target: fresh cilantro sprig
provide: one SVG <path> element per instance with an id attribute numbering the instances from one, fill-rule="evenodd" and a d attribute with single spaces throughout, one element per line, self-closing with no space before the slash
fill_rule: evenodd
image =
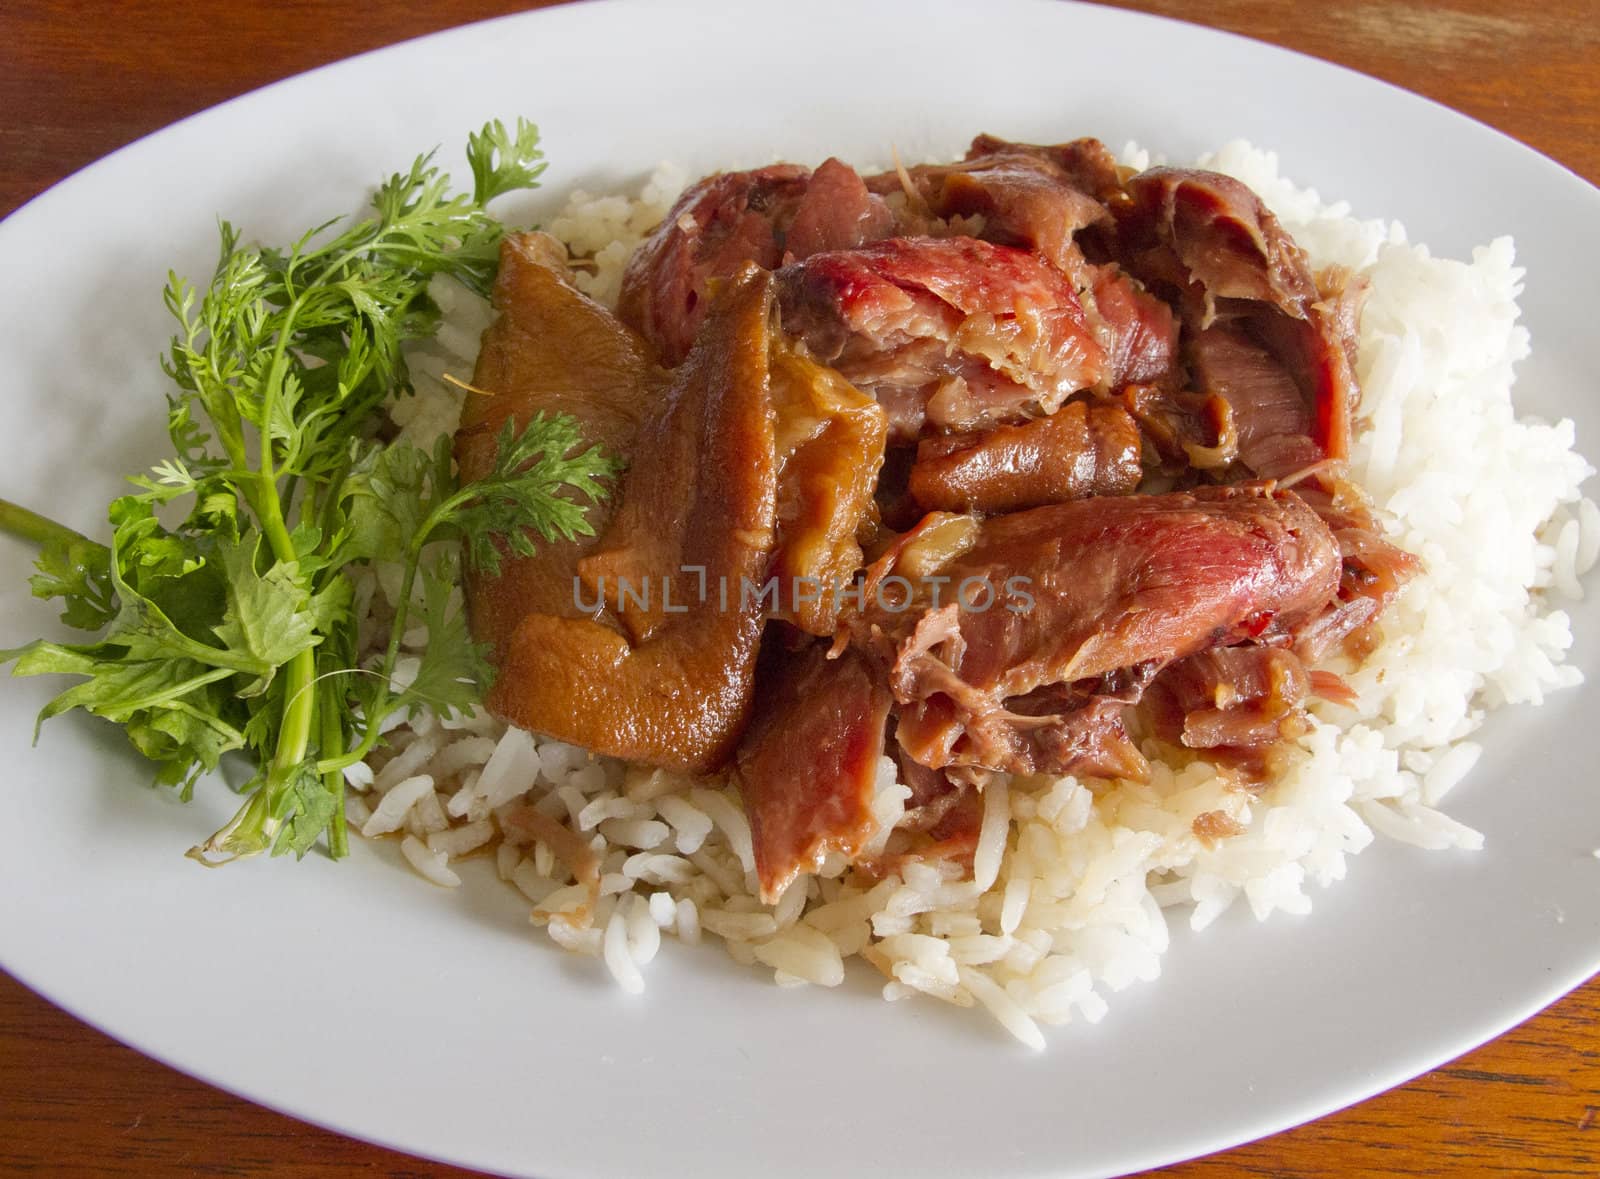
<path id="1" fill-rule="evenodd" d="M 27 509 L 0 500 L 0 528 L 40 545 L 34 594 L 64 603 L 63 621 L 98 636 L 80 645 L 39 640 L 8 654 L 18 675 L 64 673 L 80 678 L 45 706 L 39 721 L 77 708 L 114 721 L 156 768 L 156 780 L 190 795 L 198 778 L 236 749 L 252 755 L 257 768 L 234 819 L 190 853 L 208 864 L 267 851 L 303 855 L 324 835 L 335 858 L 346 853 L 342 772 L 381 741 L 381 722 L 398 710 L 470 711 L 488 674 L 483 651 L 471 642 L 456 589 L 458 554 L 494 570 L 503 551 L 525 556 L 542 539 L 588 533 L 584 503 L 601 500 L 618 463 L 584 441 L 572 418 L 546 415 L 500 434 L 497 466 L 483 479 L 458 487 L 446 438 L 431 453 L 378 440 L 384 402 L 412 389 L 402 345 L 433 333 L 440 314 L 426 292 L 431 279 L 446 275 L 485 295 L 494 279 L 502 227 L 484 208 L 493 197 L 535 185 L 544 167 L 535 126 L 520 119 L 514 132 L 495 121 L 467 139 L 473 194 L 456 194 L 428 154 L 379 185 L 368 218 L 340 230 L 329 221 L 282 249 L 253 246 L 224 221 L 218 265 L 203 292 L 173 273 L 163 296 L 179 327 L 163 365 L 176 387 L 167 404 L 173 456 L 132 480 L 135 490 L 110 504 L 111 543 L 102 545 Z M 390 564 L 401 569 L 397 606 L 382 654 L 359 667 L 354 579 L 359 569 Z M 401 641 L 419 609 L 427 625 L 428 645 L 401 677 Z"/>
<path id="2" fill-rule="evenodd" d="M 531 556 L 537 551 L 532 532 L 547 542 L 591 533 L 583 507 L 572 493 L 594 502 L 607 494 L 602 482 L 616 476 L 620 465 L 597 447 L 584 448 L 580 426 L 569 415 L 537 413 L 519 435 L 508 418 L 497 438 L 497 464 L 490 474 L 457 492 L 446 504 L 473 565 L 493 574 L 499 571 L 501 544 L 515 556 Z"/>

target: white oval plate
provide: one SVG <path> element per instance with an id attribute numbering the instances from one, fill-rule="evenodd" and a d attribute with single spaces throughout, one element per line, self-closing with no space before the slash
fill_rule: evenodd
<path id="1" fill-rule="evenodd" d="M 180 853 L 225 820 L 235 800 L 215 786 L 187 807 L 142 785 L 147 773 L 109 726 L 56 720 L 30 750 L 31 721 L 49 686 L 13 681 L 0 697 L 7 849 L 0 862 L 0 956 L 6 969 L 72 1012 L 178 1069 L 314 1122 L 423 1155 L 522 1176 L 761 1175 L 1085 1176 L 1127 1171 L 1224 1147 L 1322 1114 L 1419 1073 L 1511 1026 L 1585 978 L 1600 956 L 1600 796 L 1591 783 L 1600 748 L 1595 680 L 1538 708 L 1498 715 L 1483 734 L 1489 753 L 1452 799 L 1454 813 L 1490 838 L 1478 855 L 1374 847 L 1307 917 L 1257 925 L 1237 910 L 1201 939 L 1179 934 L 1161 982 L 1121 994 L 1104 1024 L 1056 1031 L 1048 1054 L 1033 1056 L 975 1015 L 916 1000 L 887 1007 L 865 971 L 836 993 L 782 991 L 712 947 L 664 951 L 640 999 L 609 986 L 597 964 L 561 956 L 528 929 L 524 904 L 481 874 L 455 893 L 429 887 L 399 865 L 392 848 L 357 847 L 349 862 L 259 863 L 205 874 Z M 551 165 L 541 209 L 570 188 L 634 181 L 665 157 L 698 169 L 839 154 L 867 160 L 956 149 L 978 130 L 1047 142 L 1086 134 L 1141 143 L 1181 160 L 1238 135 L 1279 150 L 1285 172 L 1452 254 L 1511 231 L 1530 276 L 1524 305 L 1536 348 L 1518 383 L 1525 410 L 1574 417 L 1590 450 L 1599 436 L 1596 236 L 1600 194 L 1548 160 L 1450 111 L 1351 72 L 1249 41 L 1119 11 L 1025 0 L 814 0 L 806 6 L 685 2 L 581 4 L 461 29 L 338 64 L 231 102 L 124 149 L 62 184 L 0 225 L 6 362 L 0 369 L 0 433 L 11 441 L 0 490 L 97 533 L 119 476 L 165 454 L 158 356 L 170 331 L 158 295 L 167 269 L 208 274 L 219 213 L 269 242 L 357 204 L 371 181 L 436 143 L 454 167 L 467 129 L 522 112 L 541 122 Z M 0 546 L 0 609 L 6 643 L 49 629 L 53 613 L 26 596 L 27 553 Z M 1579 666 L 1599 668 L 1600 621 L 1593 599 L 1575 610 Z"/>

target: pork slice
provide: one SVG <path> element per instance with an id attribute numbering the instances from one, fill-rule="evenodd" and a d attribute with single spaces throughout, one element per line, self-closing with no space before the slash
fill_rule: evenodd
<path id="1" fill-rule="evenodd" d="M 1193 478 L 1192 471 L 1224 471 L 1238 461 L 1238 441 L 1231 404 L 1220 394 L 1160 385 L 1130 384 L 1123 389 L 1119 400 L 1139 425 L 1140 433 L 1161 472 L 1181 483 Z"/>
<path id="2" fill-rule="evenodd" d="M 993 148 L 956 164 L 918 166 L 869 178 L 868 185 L 883 194 L 904 190 L 909 201 L 900 216 L 902 232 L 943 234 L 939 221 L 971 226 L 984 240 L 1031 250 L 1071 275 L 1083 265 L 1073 237 L 1083 226 L 1110 220 L 1110 213 L 1094 196 L 1078 187 L 1062 169 L 1044 155 L 996 143 Z"/>
<path id="3" fill-rule="evenodd" d="M 1367 286 L 1341 269 L 1333 268 L 1317 275 L 1318 299 L 1309 304 L 1304 320 L 1270 313 L 1252 315 L 1244 322 L 1293 376 L 1310 413 L 1309 436 L 1324 457 L 1337 462 L 1348 458 L 1353 419 L 1361 397 L 1356 375 L 1358 326 Z"/>
<path id="4" fill-rule="evenodd" d="M 904 193 L 907 199 L 899 211 L 901 232 L 908 235 L 965 232 L 996 242 L 1032 249 L 1075 277 L 1082 262 L 1075 238 L 1084 228 L 1108 226 L 1114 207 L 1126 202 L 1121 172 L 1105 145 L 1094 138 L 1047 146 L 1014 142 L 979 134 L 960 163 L 915 166 L 866 178 L 868 187 L 881 194 Z"/>
<path id="5" fill-rule="evenodd" d="M 966 159 L 971 160 L 997 154 L 1026 153 L 1042 157 L 1059 169 L 1076 187 L 1108 206 L 1117 205 L 1124 196 L 1124 170 L 1117 164 L 1114 156 L 1102 141 L 1090 136 L 1054 145 L 1038 145 L 1010 141 L 987 134 L 979 134 L 970 144 Z"/>
<path id="6" fill-rule="evenodd" d="M 1139 430 L 1131 417 L 1119 406 L 1072 401 L 1052 415 L 1017 425 L 1002 425 L 980 433 L 935 436 L 922 440 L 908 480 L 911 493 L 925 510 L 994 514 L 1096 495 L 1119 495 L 1133 493 L 1142 477 Z"/>
<path id="7" fill-rule="evenodd" d="M 831 851 L 853 858 L 861 853 L 877 830 L 872 807 L 891 700 L 877 669 L 860 652 L 848 650 L 832 660 L 824 643 L 809 643 L 790 651 L 780 637 L 769 636 L 761 661 L 755 710 L 738 750 L 735 775 L 750 823 L 762 900 L 773 904 L 796 875 L 815 871 Z"/>
<path id="8" fill-rule="evenodd" d="M 1242 646 L 1213 648 L 1178 661 L 1163 670 L 1149 687 L 1142 703 L 1159 736 L 1190 748 L 1257 750 L 1304 732 L 1303 703 L 1313 690 L 1310 674 L 1300 659 L 1288 647 Z"/>
<path id="9" fill-rule="evenodd" d="M 1118 222 L 1126 251 L 1134 255 L 1146 247 L 1169 247 L 1212 305 L 1221 298 L 1268 303 L 1290 317 L 1305 318 L 1306 308 L 1318 295 L 1305 255 L 1277 219 L 1247 185 L 1223 174 L 1195 169 L 1157 167 L 1132 176 L 1127 185 L 1131 200 Z M 1209 306 L 1203 328 L 1215 316 L 1214 306 Z"/>
<path id="10" fill-rule="evenodd" d="M 854 250 L 819 253 L 778 271 L 778 290 L 784 330 L 803 341 L 814 358 L 833 367 L 886 406 L 896 438 L 909 441 L 926 425 L 943 429 L 969 429 L 1051 413 L 1072 393 L 1099 381 L 1105 360 L 1070 281 L 1032 253 L 968 238 L 889 239 Z"/>
<path id="11" fill-rule="evenodd" d="M 1281 477 L 1326 469 L 1348 458 L 1352 417 L 1360 397 L 1355 375 L 1355 341 L 1363 288 L 1341 270 L 1315 275 L 1291 235 L 1247 186 L 1222 174 L 1190 169 L 1156 168 L 1134 176 L 1128 183 L 1131 202 L 1118 212 L 1119 259 L 1134 275 L 1172 300 L 1182 313 L 1185 344 L 1198 388 L 1224 396 L 1239 412 L 1240 458 L 1256 477 Z M 1247 354 L 1242 342 L 1262 353 Z M 1291 406 L 1290 391 L 1302 405 Z"/>
<path id="12" fill-rule="evenodd" d="M 455 456 L 463 482 L 481 478 L 494 468 L 499 432 L 509 420 L 520 430 L 537 413 L 564 413 L 576 418 L 586 442 L 620 456 L 630 456 L 641 419 L 654 412 L 666 392 L 667 375 L 656 365 L 649 344 L 569 283 L 561 246 L 543 234 L 509 234 L 502 240 L 500 269 L 492 297 L 498 316 L 484 336 L 473 378 L 474 387 L 490 395 L 467 397 L 455 443 Z M 466 601 L 475 639 L 490 645 L 493 659 L 502 660 L 517 626 L 529 611 L 564 617 L 593 615 L 579 606 L 571 590 L 579 561 L 597 545 L 613 514 L 614 500 L 608 499 L 585 508 L 591 535 L 549 540 L 537 538 L 537 555 L 522 558 L 503 551 L 498 574 L 490 577 L 469 566 L 465 574 Z"/>
<path id="13" fill-rule="evenodd" d="M 848 249 L 890 236 L 893 231 L 893 217 L 883 200 L 870 192 L 854 169 L 835 158 L 829 158 L 812 173 L 783 239 L 785 261 L 795 261 L 823 251 Z"/>
<path id="14" fill-rule="evenodd" d="M 583 619 L 533 609 L 518 621 L 507 641 L 488 703 L 492 711 L 510 721 L 608 755 L 689 772 L 710 772 L 730 757 L 749 711 L 763 610 L 757 593 L 774 551 L 776 462 L 768 357 L 772 299 L 770 274 L 750 266 L 719 296 L 690 355 L 677 370 L 662 402 L 640 427 L 619 505 L 603 536 L 577 566 L 590 601 L 604 603 L 600 617 Z"/>
<path id="15" fill-rule="evenodd" d="M 1298 496 L 1257 485 L 1240 485 L 1155 496 L 1100 497 L 992 518 L 982 523 L 975 546 L 951 563 L 950 576 L 990 581 L 999 593 L 1007 579 L 1023 576 L 1032 605 L 1022 610 L 965 611 L 960 626 L 969 648 L 962 674 L 970 682 L 1003 689 L 1007 696 L 1022 695 L 1043 684 L 1090 679 L 1153 661 L 1163 663 L 1219 643 L 1289 633 L 1320 610 L 1337 590 L 1338 552 L 1327 526 Z"/>
<path id="16" fill-rule="evenodd" d="M 939 568 L 947 603 L 936 607 L 929 600 L 930 578 L 922 577 L 908 601 L 894 609 L 872 596 L 850 632 L 890 665 L 890 684 L 899 707 L 898 739 L 918 760 L 935 768 L 953 764 L 1022 772 L 1050 769 L 1030 731 L 1066 724 L 1061 748 L 1093 756 L 1092 731 L 1099 731 L 1104 758 L 1132 762 L 1118 747 L 1123 738 L 1110 724 L 1066 719 L 1099 698 L 1128 703 L 1156 668 L 1199 651 L 1245 641 L 1284 642 L 1336 599 L 1340 564 L 1334 538 L 1313 510 L 1293 494 L 1255 484 L 1152 496 L 1102 497 L 1043 507 L 983 520 L 970 547 Z M 1037 691 L 1057 684 L 1072 688 L 1044 716 L 1036 715 Z M 1096 704 L 1096 715 L 1115 720 L 1117 709 Z"/>
<path id="17" fill-rule="evenodd" d="M 874 507 L 874 491 L 884 459 L 888 424 L 883 408 L 833 371 L 799 354 L 784 341 L 774 340 L 771 356 L 772 389 L 776 413 L 777 485 L 776 518 L 778 542 L 771 573 L 777 603 L 771 615 L 788 621 L 809 634 L 824 636 L 834 633 L 842 593 L 862 563 L 858 533 Z"/>
<path id="18" fill-rule="evenodd" d="M 733 279 L 747 262 L 768 269 L 816 251 L 849 248 L 891 233 L 891 216 L 882 199 L 868 192 L 856 172 L 836 159 L 829 159 L 813 173 L 797 164 L 777 164 L 748 171 L 713 174 L 691 185 L 628 261 L 618 305 L 620 317 L 651 341 L 666 364 L 677 365 L 686 356 L 719 285 Z"/>
<path id="19" fill-rule="evenodd" d="M 1315 467 L 1328 456 L 1313 436 L 1316 429 L 1315 407 L 1305 396 L 1289 365 L 1240 327 L 1218 324 L 1199 332 L 1189 341 L 1189 359 L 1194 385 L 1200 392 L 1221 398 L 1228 406 L 1237 457 L 1259 478 L 1278 478 Z"/>
<path id="20" fill-rule="evenodd" d="M 1106 356 L 1105 370 L 1096 391 L 1112 395 L 1131 384 L 1155 384 L 1168 387 L 1182 382 L 1178 362 L 1178 324 L 1170 305 L 1149 292 L 1118 267 L 1109 265 L 1092 268 L 1091 298 L 1085 303 L 1089 321 Z"/>
<path id="21" fill-rule="evenodd" d="M 1364 491 L 1347 480 L 1339 479 L 1304 488 L 1301 494 L 1328 526 L 1340 550 L 1341 574 L 1337 603 L 1296 635 L 1296 648 L 1307 660 L 1314 660 L 1343 645 L 1356 657 L 1364 656 L 1376 638 L 1373 624 L 1423 566 L 1421 559 L 1387 539 Z"/>

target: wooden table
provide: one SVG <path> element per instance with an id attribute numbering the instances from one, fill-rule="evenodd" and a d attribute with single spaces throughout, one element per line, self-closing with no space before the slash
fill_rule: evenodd
<path id="1" fill-rule="evenodd" d="M 436 0 L 424 5 L 248 0 L 129 0 L 92 18 L 70 0 L 10 0 L 0 22 L 0 213 L 8 212 L 55 181 L 142 134 L 256 86 L 366 49 L 525 6 L 494 0 Z M 415 1160 L 328 1133 L 251 1105 L 150 1061 L 78 1022 L 0 974 L 0 1170 L 6 1173 L 264 1175 L 295 1179 L 351 1173 L 438 1177 L 468 1172 Z M 1160 1172 L 1174 1177 L 1251 1172 L 1276 1176 L 1352 1174 L 1593 1174 L 1600 1171 L 1600 985 L 1597 979 L 1499 1040 L 1417 1081 L 1326 1119 L 1246 1147 Z M 1200 20 L 1340 62 L 1423 93 L 1487 122 L 1552 156 L 1592 182 L 1600 182 L 1600 5 L 1593 0 L 1451 0 L 1448 10 L 1391 2 L 1328 5 L 1267 0 L 1212 0 L 1202 8 L 1174 0 L 1131 0 L 1120 5 Z"/>

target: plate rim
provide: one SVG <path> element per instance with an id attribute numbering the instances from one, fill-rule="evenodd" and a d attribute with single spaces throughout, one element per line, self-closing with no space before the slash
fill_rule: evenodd
<path id="1" fill-rule="evenodd" d="M 1492 1029 L 1481 1035 L 1476 1031 L 1442 1057 L 1432 1051 L 1418 1051 L 1382 1069 L 1369 1085 L 1335 1105 L 1307 1098 L 1294 1104 L 1293 1113 L 1234 1123 L 1234 1130 L 1214 1134 L 1207 1142 L 1186 1142 L 1177 1149 L 1156 1147 L 1123 1153 L 1136 1169 L 1179 1163 L 1256 1141 L 1346 1109 L 1437 1068 L 1505 1034 L 1600 973 L 1600 945 L 1596 945 L 1593 964 L 1575 973 L 1553 974 L 1513 1009 L 1509 1019 L 1491 1019 Z M 77 169 L 34 194 L 0 220 L 0 233 L 14 232 L 61 190 L 95 184 L 98 171 L 123 157 L 148 150 L 164 138 L 196 123 L 221 117 L 237 106 L 264 101 L 277 90 L 295 88 L 313 77 L 345 69 L 353 63 L 427 42 L 479 36 L 488 27 L 544 21 L 553 13 L 574 9 L 627 11 L 643 6 L 644 0 L 571 0 L 564 4 L 489 17 L 425 33 L 327 62 L 265 83 L 148 132 Z M 0 943 L 0 966 L 32 993 L 105 1036 L 157 1062 L 238 1098 L 319 1128 L 387 1150 L 454 1165 L 468 1166 L 498 1174 L 489 1164 L 369 1136 L 332 1117 L 327 1118 L 220 1078 L 213 1070 L 178 1063 L 139 1035 L 121 1035 L 84 1011 L 47 993 L 32 980 L 31 972 L 9 958 L 6 946 Z M 1135 23 L 1153 21 L 1183 29 L 1189 36 L 1220 37 L 1304 60 L 1358 79 L 1363 86 L 1381 88 L 1399 100 L 1419 103 L 1503 141 L 1541 168 L 1547 168 L 1587 190 L 1588 197 L 1600 203 L 1600 188 L 1561 162 L 1494 126 L 1411 89 L 1326 58 L 1228 30 L 1210 27 L 1177 17 L 1079 0 L 1081 4 Z M 687 9 L 705 8 L 701 0 L 669 0 L 670 4 Z M 1024 0 L 1039 9 L 1060 7 L 1060 0 Z"/>

